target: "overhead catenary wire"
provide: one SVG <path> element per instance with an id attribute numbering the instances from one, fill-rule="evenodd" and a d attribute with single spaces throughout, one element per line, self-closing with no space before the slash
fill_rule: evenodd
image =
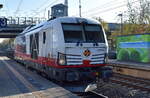
<path id="1" fill-rule="evenodd" d="M 112 7 L 110 9 L 110 7 L 106 9 L 102 10 L 98 10 L 98 11 L 90 13 L 86 13 L 88 14 L 84 16 L 91 16 L 96 15 L 101 13 L 105 13 L 109 11 L 110 11 L 123 7 L 127 5 L 128 4 L 122 4 L 114 7 Z M 138 2 L 138 0 L 136 1 L 130 3 L 134 3 Z"/>
<path id="2" fill-rule="evenodd" d="M 83 12 L 82 12 L 82 15 L 83 13 L 86 13 L 100 8 L 106 8 L 108 4 L 109 7 L 110 7 L 110 4 L 113 4 L 115 2 L 116 3 L 116 1 L 118 1 L 118 0 L 112 0 L 100 6 L 100 5 L 97 6 L 93 8 Z M 122 2 L 122 1 L 121 1 Z M 117 2 L 118 3 L 118 2 Z M 120 2 L 119 3 L 120 3 Z"/>
<path id="3" fill-rule="evenodd" d="M 36 16 L 40 14 L 40 12 L 44 11 L 43 12 L 45 13 L 47 8 L 49 7 L 58 1 L 60 0 L 55 0 L 55 1 L 51 3 L 45 7 L 41 9 L 41 7 L 38 8 L 31 13 L 33 13 L 32 16 Z M 108 2 L 101 6 L 102 8 L 103 6 L 103 9 L 107 7 L 107 6 L 104 5 L 112 4 L 115 0 L 111 0 L 113 1 Z M 92 11 L 88 11 L 88 13 L 91 12 L 93 12 L 93 9 L 89 9 Z M 48 1 L 45 1 L 44 3 L 40 4 L 44 6 L 45 3 L 46 2 Z M 98 9 L 99 5 L 97 8 L 94 9 Z M 120 2 L 119 1 L 119 3 L 120 3 Z M 110 8 L 110 5 L 109 6 Z M 83 13 L 84 13 L 84 12 L 83 11 Z M 31 14 L 30 13 L 30 15 L 31 15 Z"/>
<path id="4" fill-rule="evenodd" d="M 37 9 L 33 9 L 30 13 L 36 13 L 34 12 L 39 10 L 40 8 L 41 10 L 41 6 L 42 7 L 46 4 L 48 4 L 46 3 L 50 0 L 45 0 L 44 2 L 37 7 L 35 8 Z M 31 15 L 32 14 L 30 14 L 30 15 Z"/>
<path id="5" fill-rule="evenodd" d="M 100 5 L 98 6 L 93 8 L 86 11 L 82 12 L 83 16 L 88 13 L 91 13 L 92 11 L 92 13 L 100 9 L 102 10 L 103 9 L 107 9 L 105 8 L 111 7 L 112 4 L 112 6 L 118 4 L 123 3 L 123 1 L 119 2 L 115 2 L 119 0 L 112 0 L 108 2 L 103 4 L 104 5 Z M 76 14 L 77 15 L 72 15 L 74 16 L 78 15 Z"/>
<path id="6" fill-rule="evenodd" d="M 34 10 L 32 12 L 38 11 L 40 9 L 46 4 L 48 4 L 46 3 L 50 0 L 46 0 Z M 45 10 L 45 9 L 46 8 L 42 9 Z"/>
<path id="7" fill-rule="evenodd" d="M 4 8 L 5 10 L 4 9 L 6 16 L 8 16 L 9 10 L 6 0 L 3 0 L 4 4 L 5 4 Z"/>
<path id="8" fill-rule="evenodd" d="M 45 0 L 42 4 L 38 6 L 36 10 L 40 9 L 40 8 L 46 4 L 48 4 L 46 3 L 50 0 Z"/>
<path id="9" fill-rule="evenodd" d="M 20 9 L 21 3 L 22 5 L 23 0 L 20 0 L 20 1 L 14 14 L 16 15 L 18 13 Z"/>
<path id="10" fill-rule="evenodd" d="M 124 4 L 110 8 L 102 10 L 97 11 L 99 12 L 94 12 L 88 15 L 89 16 L 93 15 L 94 13 L 94 15 L 107 12 L 110 11 L 120 8 L 126 6 L 126 4 Z"/>
<path id="11" fill-rule="evenodd" d="M 36 16 L 40 14 L 40 12 L 45 11 L 45 9 L 46 9 L 54 4 L 60 0 L 56 0 L 52 2 L 45 7 L 38 11 L 34 12 L 35 14 L 32 16 Z"/>

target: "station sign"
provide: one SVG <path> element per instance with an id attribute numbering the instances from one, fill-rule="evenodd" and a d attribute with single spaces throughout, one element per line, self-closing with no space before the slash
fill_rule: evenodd
<path id="1" fill-rule="evenodd" d="M 0 18 L 0 27 L 6 27 L 7 25 L 7 18 Z"/>

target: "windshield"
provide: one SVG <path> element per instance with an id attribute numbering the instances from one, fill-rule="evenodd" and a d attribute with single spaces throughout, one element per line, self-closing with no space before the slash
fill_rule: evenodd
<path id="1" fill-rule="evenodd" d="M 100 25 L 92 24 L 79 24 L 67 23 L 63 23 L 62 26 L 64 32 L 64 36 L 65 42 L 85 42 L 89 43 L 98 42 L 103 43 L 105 42 L 104 37 L 103 30 L 102 32 L 102 27 Z"/>

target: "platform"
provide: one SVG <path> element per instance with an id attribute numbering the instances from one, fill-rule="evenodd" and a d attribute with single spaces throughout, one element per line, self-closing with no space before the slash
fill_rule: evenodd
<path id="1" fill-rule="evenodd" d="M 78 97 L 72 94 L 68 91 L 65 90 L 60 87 L 57 87 L 56 85 L 56 87 L 45 90 L 32 92 L 30 93 L 21 94 L 10 96 L 6 96 L 1 98 L 78 98 Z"/>
<path id="2" fill-rule="evenodd" d="M 148 63 L 143 63 L 131 62 L 127 61 L 129 62 L 121 61 L 113 60 L 109 60 L 109 65 L 113 67 L 113 70 L 114 72 L 126 75 L 132 75 L 130 76 L 138 77 L 146 79 L 150 79 L 150 74 L 149 76 L 150 72 L 150 64 Z"/>
<path id="3" fill-rule="evenodd" d="M 51 82 L 51 81 L 44 78 L 40 76 L 35 72 L 33 72 L 20 65 L 12 60 L 6 57 L 0 57 L 0 97 L 5 98 L 78 98 L 77 96 L 73 94 L 69 91 L 66 90 L 58 85 Z"/>
<path id="4" fill-rule="evenodd" d="M 111 59 L 110 61 L 109 59 L 109 64 L 117 66 L 129 67 L 132 68 L 141 69 L 150 71 L 150 63 L 141 63 L 135 62 L 131 62 L 127 61 L 129 62 L 115 60 Z"/>

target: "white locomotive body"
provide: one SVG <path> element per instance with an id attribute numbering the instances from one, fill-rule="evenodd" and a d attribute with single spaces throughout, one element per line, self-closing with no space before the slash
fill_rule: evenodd
<path id="1" fill-rule="evenodd" d="M 92 79 L 94 78 L 94 74 L 92 74 L 96 72 L 100 72 L 104 71 L 103 68 L 106 64 L 106 60 L 108 51 L 108 46 L 104 30 L 98 21 L 86 19 L 85 18 L 69 17 L 60 17 L 62 18 L 57 18 L 38 25 L 30 28 L 28 28 L 21 33 L 21 34 L 16 37 L 15 44 L 15 59 L 25 64 L 26 66 L 34 68 L 40 71 L 45 73 L 51 78 L 60 81 L 77 81 L 81 80 Z"/>

